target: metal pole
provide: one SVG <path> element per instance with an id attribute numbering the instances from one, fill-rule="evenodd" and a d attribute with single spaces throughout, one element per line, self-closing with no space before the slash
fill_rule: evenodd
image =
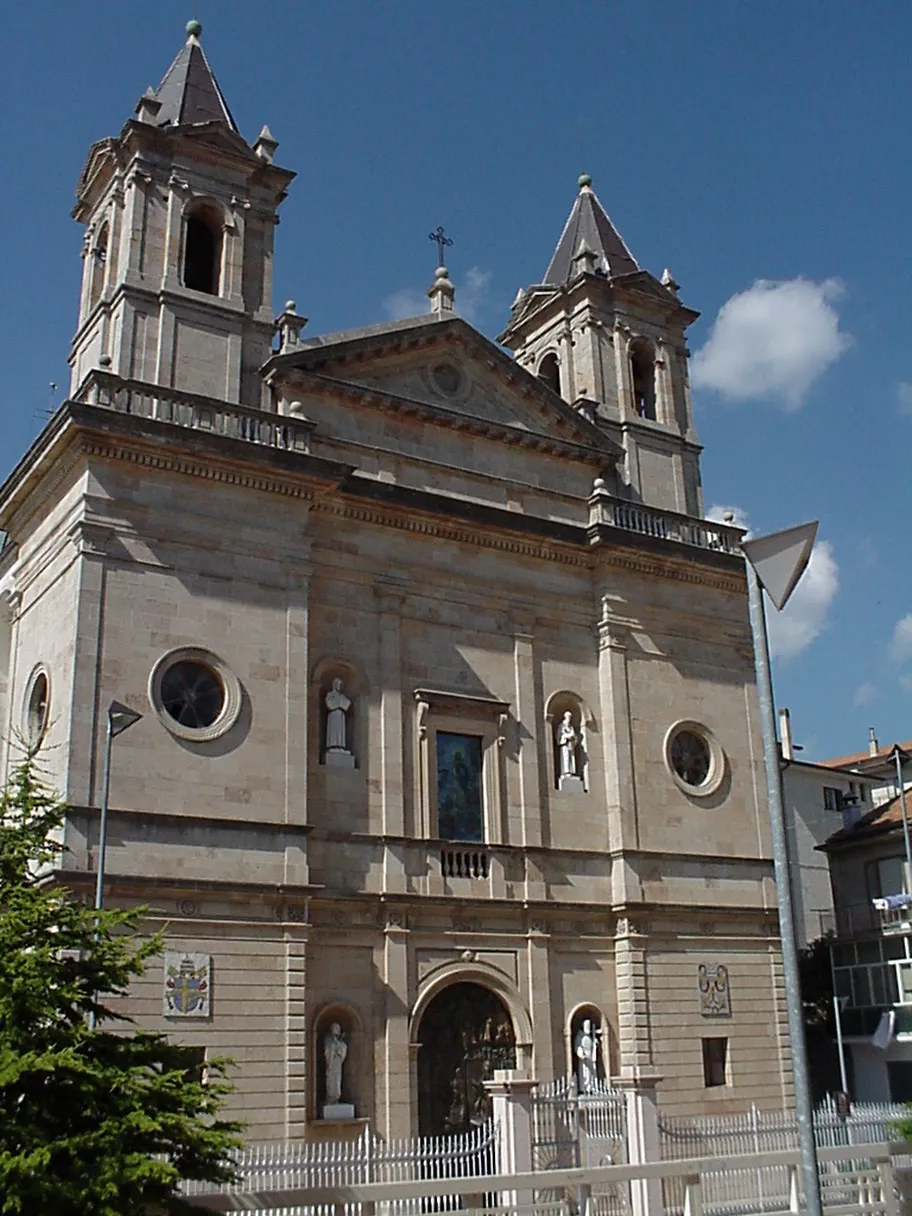
<path id="1" fill-rule="evenodd" d="M 894 749 L 894 756 L 896 768 L 897 785 L 900 801 L 905 850 L 904 879 L 904 892 L 908 895 L 912 894 L 912 849 L 910 849 L 910 835 L 902 770 L 901 751 L 897 744 Z"/>
<path id="2" fill-rule="evenodd" d="M 840 1002 L 841 998 L 834 993 L 833 998 L 833 1003 L 836 1033 L 842 1092 L 848 1094 L 849 1092 L 841 1023 L 841 1007 Z"/>
<path id="3" fill-rule="evenodd" d="M 109 713 L 107 723 L 102 793 L 96 881 L 95 904 L 96 911 L 103 908 L 103 887 L 104 879 L 110 776 L 113 734 L 111 718 Z"/>
<path id="4" fill-rule="evenodd" d="M 796 941 L 795 937 L 782 792 L 780 762 L 777 744 L 771 670 L 765 614 L 761 588 L 756 574 L 749 561 L 745 561 L 749 595 L 750 618 L 755 654 L 755 666 L 769 804 L 769 811 L 782 955 L 783 973 L 792 1059 L 798 1137 L 807 1216 L 822 1216 L 822 1208 L 807 1063 Z"/>
<path id="5" fill-rule="evenodd" d="M 113 725 L 109 711 L 107 721 L 99 835 L 95 899 L 94 906 L 97 913 L 103 906 L 103 893 L 110 779 L 113 733 Z M 88 1017 L 88 1030 L 94 1031 L 96 1023 L 95 1012 L 91 1010 Z M 95 993 L 93 999 L 98 999 Z"/>

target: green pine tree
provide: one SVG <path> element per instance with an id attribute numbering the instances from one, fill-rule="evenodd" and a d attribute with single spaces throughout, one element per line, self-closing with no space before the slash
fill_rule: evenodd
<path id="1" fill-rule="evenodd" d="M 138 911 L 111 910 L 96 914 L 53 879 L 59 860 L 64 808 L 38 776 L 35 757 L 30 753 L 14 772 L 0 799 L 0 1213 L 4 1216 L 134 1216 L 183 1210 L 177 1189 L 180 1179 L 230 1180 L 234 1175 L 228 1156 L 242 1126 L 217 1117 L 230 1086 L 225 1079 L 226 1061 L 210 1061 L 205 1080 L 186 1051 L 169 1043 L 165 1035 L 143 1031 L 105 1005 L 106 997 L 122 994 L 162 947 L 161 939 L 137 937 Z M 89 1014 L 94 1013 L 95 1029 L 89 1029 Z"/>

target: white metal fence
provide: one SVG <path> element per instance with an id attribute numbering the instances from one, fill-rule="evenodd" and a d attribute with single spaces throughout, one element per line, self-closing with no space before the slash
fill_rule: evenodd
<path id="1" fill-rule="evenodd" d="M 746 1114 L 687 1118 L 659 1116 L 661 1159 L 714 1158 L 727 1159 L 737 1155 L 769 1153 L 798 1147 L 797 1121 L 794 1111 L 762 1111 L 753 1106 Z M 703 1181 L 705 1210 L 712 1213 L 775 1212 L 789 1208 L 789 1173 L 783 1166 L 766 1166 L 745 1171 L 734 1171 L 729 1168 L 705 1174 Z M 829 1099 L 814 1112 L 815 1139 L 818 1147 L 866 1145 L 896 1140 L 896 1121 L 910 1112 L 900 1104 L 855 1104 L 848 1119 L 842 1119 Z M 679 1178 L 665 1179 L 665 1211 L 670 1214 L 683 1211 L 684 1189 Z M 821 1184 L 828 1202 L 840 1202 L 841 1172 L 821 1169 Z"/>
<path id="2" fill-rule="evenodd" d="M 491 1121 L 458 1135 L 384 1141 L 366 1129 L 357 1139 L 344 1142 L 320 1142 L 293 1144 L 279 1142 L 247 1146 L 233 1156 L 240 1180 L 231 1186 L 199 1182 L 184 1183 L 185 1195 L 285 1190 L 295 1188 L 331 1190 L 359 1184 L 458 1179 L 497 1173 L 495 1129 Z M 407 1216 L 414 1212 L 434 1212 L 450 1210 L 454 1204 L 445 1197 L 418 1202 L 404 1200 L 389 1209 L 390 1216 Z M 321 1216 L 323 1205 L 282 1209 L 258 1209 L 258 1216 Z M 357 1204 L 344 1208 L 352 1216 L 360 1209 Z"/>

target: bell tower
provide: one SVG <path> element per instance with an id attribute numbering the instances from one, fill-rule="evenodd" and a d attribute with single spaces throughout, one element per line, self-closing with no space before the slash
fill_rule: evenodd
<path id="1" fill-rule="evenodd" d="M 593 191 L 589 175 L 580 176 L 577 196 L 542 282 L 517 293 L 508 325 L 499 340 L 515 352 L 516 360 L 610 434 L 624 449 L 624 477 L 631 497 L 647 504 L 701 518 L 703 512 L 699 465 L 700 446 L 694 430 L 687 369 L 686 329 L 699 315 L 678 300 L 678 286 L 667 269 L 660 280 L 641 269 Z"/>
<path id="2" fill-rule="evenodd" d="M 85 225 L 84 265 L 78 327 L 71 348 L 71 396 L 77 396 L 88 373 L 100 368 L 123 378 L 253 406 L 261 405 L 260 368 L 269 355 L 273 330 L 271 298 L 274 233 L 278 208 L 294 175 L 273 163 L 277 144 L 265 126 L 252 146 L 242 137 L 203 52 L 200 22 L 190 21 L 186 41 L 156 90 L 148 89 L 118 136 L 99 141 L 92 147 L 78 183 L 74 217 Z"/>

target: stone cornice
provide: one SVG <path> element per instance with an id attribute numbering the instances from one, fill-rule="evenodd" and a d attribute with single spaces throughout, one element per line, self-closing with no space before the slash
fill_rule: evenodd
<path id="1" fill-rule="evenodd" d="M 586 528 L 364 477 L 351 466 L 306 454 L 288 452 L 89 405 L 66 401 L 0 490 L 0 527 L 25 506 L 30 515 L 41 509 L 74 465 L 81 459 L 98 458 L 308 502 L 315 516 L 331 516 L 593 571 L 628 571 L 636 575 L 710 586 L 731 594 L 744 594 L 744 578 L 740 558 L 614 527 Z"/>

